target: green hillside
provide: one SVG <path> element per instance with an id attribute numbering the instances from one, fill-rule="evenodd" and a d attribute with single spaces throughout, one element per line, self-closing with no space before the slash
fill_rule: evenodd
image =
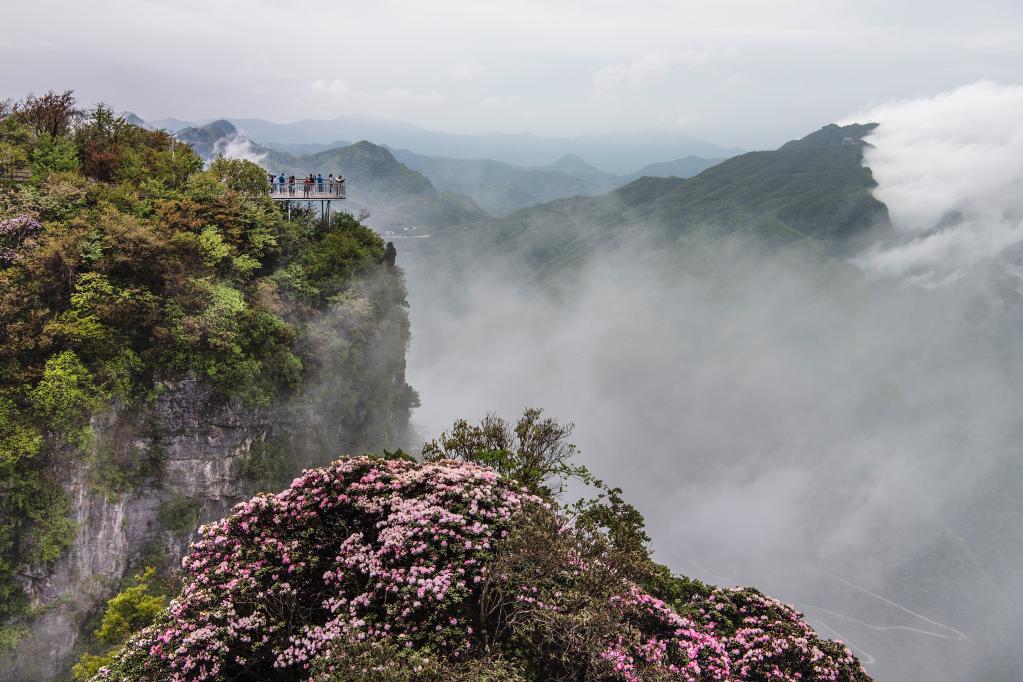
<path id="1" fill-rule="evenodd" d="M 720 237 L 732 234 L 747 234 L 775 246 L 806 242 L 833 254 L 840 254 L 873 230 L 887 227 L 887 208 L 870 193 L 875 183 L 869 170 L 862 165 L 862 138 L 873 126 L 832 126 L 773 151 L 753 152 L 729 159 L 689 179 L 645 177 L 604 195 L 560 200 L 519 211 L 502 220 L 477 224 L 461 233 L 471 253 L 506 259 L 523 258 L 532 267 L 543 270 L 581 258 L 603 246 L 641 240 L 662 244 L 678 243 L 693 235 Z"/>

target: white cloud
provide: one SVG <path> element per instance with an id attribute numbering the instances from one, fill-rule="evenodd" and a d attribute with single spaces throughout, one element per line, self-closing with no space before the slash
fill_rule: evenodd
<path id="1" fill-rule="evenodd" d="M 481 65 L 473 63 L 462 63 L 450 69 L 448 73 L 453 79 L 463 81 L 474 80 L 485 70 Z"/>
<path id="2" fill-rule="evenodd" d="M 221 155 L 228 158 L 233 158 L 247 160 L 260 165 L 267 156 L 265 152 L 261 153 L 256 151 L 251 139 L 241 133 L 218 140 L 214 147 L 214 151 L 215 155 Z"/>
<path id="3" fill-rule="evenodd" d="M 349 87 L 342 79 L 334 79 L 333 81 L 317 80 L 312 83 L 312 90 L 316 93 L 329 95 L 335 97 L 341 96 L 349 92 Z"/>
<path id="4" fill-rule="evenodd" d="M 609 93 L 624 87 L 635 88 L 648 86 L 655 83 L 671 71 L 677 69 L 685 69 L 698 67 L 707 61 L 706 53 L 692 51 L 676 55 L 648 54 L 630 61 L 606 66 L 597 70 L 592 77 L 593 91 L 599 94 Z"/>
<path id="5" fill-rule="evenodd" d="M 879 275 L 908 276 L 925 285 L 939 284 L 1000 256 L 1009 249 L 1023 243 L 1023 117 L 1023 86 L 982 81 L 934 96 L 891 102 L 857 114 L 853 119 L 881 124 L 868 139 L 873 146 L 865 150 L 865 161 L 878 183 L 875 196 L 887 205 L 901 242 L 884 246 L 860 261 L 864 268 Z"/>

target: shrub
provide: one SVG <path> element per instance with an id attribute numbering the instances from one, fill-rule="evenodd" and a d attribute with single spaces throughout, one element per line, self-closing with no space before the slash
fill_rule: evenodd
<path id="1" fill-rule="evenodd" d="M 79 160 L 77 147 L 72 140 L 61 137 L 54 137 L 47 133 L 42 135 L 37 141 L 32 151 L 30 167 L 33 179 L 37 181 L 45 180 L 50 173 L 74 172 L 79 171 Z"/>
<path id="2" fill-rule="evenodd" d="M 102 406 L 108 397 L 96 384 L 92 375 L 74 352 L 64 351 L 47 360 L 42 378 L 38 385 L 29 392 L 29 399 L 37 414 L 56 430 L 70 436 L 74 435 L 88 415 Z"/>
<path id="3" fill-rule="evenodd" d="M 83 653 L 71 670 L 73 678 L 78 681 L 88 680 L 97 674 L 100 669 L 111 664 L 117 648 L 128 636 L 151 623 L 166 605 L 167 597 L 161 592 L 156 580 L 155 568 L 149 567 L 133 578 L 131 584 L 108 601 L 98 628 L 91 634 L 97 645 L 105 645 L 105 652 L 97 654 L 90 652 Z"/>
<path id="4" fill-rule="evenodd" d="M 304 472 L 283 494 L 262 494 L 236 507 L 230 517 L 207 525 L 183 562 L 184 588 L 153 624 L 131 638 L 109 667 L 98 671 L 97 680 L 203 679 L 434 680 L 543 679 L 548 680 L 869 680 L 845 645 L 820 641 L 794 610 L 749 589 L 697 592 L 682 612 L 641 588 L 633 578 L 644 575 L 642 563 L 591 526 L 575 526 L 556 506 L 485 466 L 451 460 L 427 462 L 359 457 Z"/>

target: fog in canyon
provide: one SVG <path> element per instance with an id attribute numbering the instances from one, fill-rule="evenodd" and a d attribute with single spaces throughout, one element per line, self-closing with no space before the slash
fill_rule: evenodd
<path id="1" fill-rule="evenodd" d="M 1023 502 L 1018 494 L 1023 475 L 1020 455 L 1023 364 L 1020 238 L 1023 124 L 1023 89 L 979 83 L 937 97 L 889 103 L 857 114 L 853 120 L 879 122 L 864 156 L 879 184 L 874 195 L 889 206 L 894 230 L 844 262 L 798 246 L 770 250 L 742 238 L 710 241 L 692 237 L 679 250 L 648 249 L 641 243 L 602 252 L 544 287 L 510 258 L 467 274 L 433 268 L 415 248 L 398 247 L 409 281 L 413 334 L 408 376 L 423 398 L 414 418 L 423 435 L 438 433 L 459 417 L 477 418 L 492 410 L 512 419 L 526 406 L 539 406 L 558 419 L 575 422 L 581 462 L 616 486 L 645 513 L 658 558 L 676 570 L 718 584 L 750 584 L 797 605 L 824 636 L 846 640 L 878 680 L 1015 680 L 1023 619 L 1015 605 L 1023 595 Z"/>

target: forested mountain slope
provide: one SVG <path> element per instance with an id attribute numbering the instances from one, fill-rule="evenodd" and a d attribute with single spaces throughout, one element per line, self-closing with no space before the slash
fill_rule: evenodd
<path id="1" fill-rule="evenodd" d="M 645 177 L 604 195 L 560 200 L 518 211 L 501 220 L 477 224 L 459 231 L 465 252 L 474 257 L 523 260 L 528 266 L 544 271 L 578 261 L 602 245 L 621 244 L 642 240 L 661 246 L 682 242 L 692 236 L 715 238 L 733 234 L 746 234 L 769 245 L 788 245 L 804 242 L 833 254 L 843 253 L 875 229 L 885 229 L 888 211 L 871 193 L 874 182 L 869 169 L 862 166 L 862 137 L 872 126 L 830 126 L 774 151 L 754 152 L 731 158 L 689 179 Z"/>
<path id="2" fill-rule="evenodd" d="M 199 156 L 164 133 L 133 126 L 101 105 L 82 113 L 70 93 L 51 94 L 0 107 L 0 316 L 0 678 L 50 680 L 65 672 L 76 646 L 91 636 L 90 616 L 127 576 L 145 565 L 174 569 L 198 524 L 215 518 L 257 490 L 277 488 L 302 466 L 340 451 L 404 447 L 410 408 L 416 400 L 404 377 L 409 326 L 402 273 L 385 261 L 384 243 L 373 231 L 345 213 L 327 225 L 298 210 L 289 221 L 267 195 L 266 173 L 252 162 L 218 158 L 205 170 Z"/>

